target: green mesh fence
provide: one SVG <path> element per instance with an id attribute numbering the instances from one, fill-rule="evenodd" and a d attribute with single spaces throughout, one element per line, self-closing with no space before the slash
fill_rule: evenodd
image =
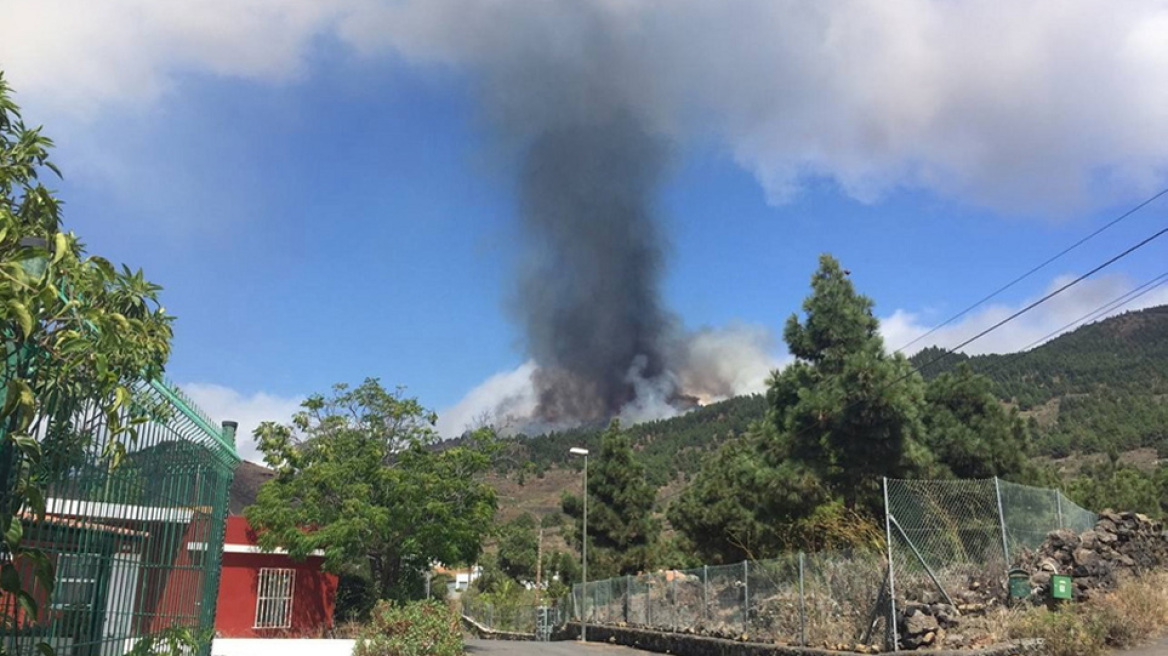
<path id="1" fill-rule="evenodd" d="M 575 620 L 791 645 L 834 646 L 893 641 L 888 621 L 892 607 L 887 593 L 894 587 L 896 604 L 969 601 L 960 593 L 977 589 L 977 599 L 1004 599 L 1007 569 L 1017 563 L 1025 550 L 1037 548 L 1051 531 L 1063 527 L 1079 533 L 1094 526 L 1097 516 L 1055 491 L 994 480 L 888 480 L 887 528 L 892 537 L 891 548 L 879 551 L 830 551 L 790 554 L 775 559 L 613 578 L 574 585 L 572 605 Z"/>
<path id="2" fill-rule="evenodd" d="M 772 559 L 608 579 L 574 586 L 576 618 L 599 624 L 619 624 L 676 632 L 793 645 L 860 641 L 873 619 L 872 614 L 883 578 L 884 557 L 878 552 L 827 551 L 810 554 L 792 554 Z"/>
<path id="3" fill-rule="evenodd" d="M 137 440 L 122 436 L 126 452 L 116 468 L 106 418 L 90 399 L 44 398 L 32 432 L 41 444 L 43 460 L 31 469 L 6 439 L 0 459 L 0 474 L 6 495 L 17 476 L 34 476 L 47 486 L 44 517 L 20 510 L 25 545 L 45 551 L 56 568 L 56 588 L 43 589 L 27 567 L 17 566 L 24 586 L 38 603 L 35 617 L 20 609 L 11 595 L 0 595 L 0 645 L 11 654 L 35 654 L 44 642 L 62 656 L 121 656 L 140 642 L 178 626 L 209 637 L 213 629 L 229 488 L 239 458 L 234 447 L 234 428 L 217 426 L 173 385 L 156 381 L 140 386 L 122 412 L 127 422 L 132 414 L 147 418 L 138 427 Z M 0 561 L 10 560 L 8 553 L 0 551 Z"/>
<path id="4" fill-rule="evenodd" d="M 1063 528 L 1079 533 L 1094 526 L 1097 515 L 1073 503 L 1057 490 L 1020 485 L 996 479 L 935 481 L 889 479 L 887 483 L 888 504 L 887 508 L 897 601 L 906 602 L 978 603 L 985 599 L 997 599 L 1005 596 L 1006 571 L 1017 564 L 1024 551 L 1037 548 L 1051 531 Z"/>

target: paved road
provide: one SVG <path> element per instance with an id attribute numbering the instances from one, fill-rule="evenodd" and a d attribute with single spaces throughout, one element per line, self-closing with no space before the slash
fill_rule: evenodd
<path id="1" fill-rule="evenodd" d="M 600 643 L 581 643 L 573 641 L 539 642 L 505 641 L 468 639 L 466 652 L 475 656 L 486 655 L 543 656 L 636 656 L 651 653 L 626 647 L 612 646 Z"/>
<path id="2" fill-rule="evenodd" d="M 1117 656 L 1168 656 L 1168 636 L 1163 636 L 1158 639 L 1146 645 L 1130 649 L 1112 652 Z"/>

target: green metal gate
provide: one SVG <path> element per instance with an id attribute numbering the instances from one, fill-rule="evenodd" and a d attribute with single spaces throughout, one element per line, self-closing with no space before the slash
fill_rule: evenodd
<path id="1" fill-rule="evenodd" d="M 42 449 L 42 459 L 33 470 L 20 473 L 22 465 L 9 440 L 1 440 L 0 477 L 9 486 L 17 475 L 37 476 L 47 487 L 43 517 L 23 510 L 24 544 L 48 554 L 57 572 L 54 590 L 43 589 L 29 571 L 20 570 L 22 581 L 39 606 L 36 617 L 26 616 L 12 596 L 0 594 L 0 646 L 12 654 L 38 654 L 38 643 L 47 643 L 61 656 L 121 656 L 145 641 L 182 630 L 209 640 L 213 628 L 230 484 L 239 459 L 234 445 L 235 424 L 216 425 L 173 385 L 157 380 L 139 386 L 121 412 L 125 423 L 136 417 L 137 438 L 121 437 L 125 452 L 116 450 L 103 413 L 88 399 L 51 399 L 44 402 L 33 432 Z M 9 557 L 0 545 L 0 563 Z"/>

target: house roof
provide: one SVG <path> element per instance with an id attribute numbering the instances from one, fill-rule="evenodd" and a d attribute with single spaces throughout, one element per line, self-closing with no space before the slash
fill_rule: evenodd
<path id="1" fill-rule="evenodd" d="M 136 530 L 118 526 L 107 525 L 75 518 L 49 514 L 39 517 L 22 510 L 19 515 L 23 521 L 33 524 L 40 523 L 71 528 L 107 533 L 131 537 L 149 537 L 149 532 Z"/>
<path id="2" fill-rule="evenodd" d="M 233 515 L 240 515 L 246 507 L 255 503 L 261 485 L 275 476 L 275 471 L 254 463 L 244 461 L 236 468 L 229 494 L 229 513 Z"/>

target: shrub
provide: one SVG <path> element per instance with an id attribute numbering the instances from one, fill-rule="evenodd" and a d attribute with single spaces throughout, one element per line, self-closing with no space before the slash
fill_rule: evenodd
<path id="1" fill-rule="evenodd" d="M 1084 612 L 1080 607 L 1068 606 L 1051 612 L 1041 607 L 1020 616 L 1011 631 L 1012 637 L 1021 638 L 1037 638 L 1044 641 L 1043 656 L 1097 656 L 1104 652 L 1106 630 L 1092 613 Z"/>
<path id="2" fill-rule="evenodd" d="M 458 617 L 445 605 L 437 601 L 427 600 L 400 605 L 394 602 L 380 601 L 372 610 L 369 622 L 357 640 L 353 656 L 460 656 L 463 652 L 462 632 Z"/>

